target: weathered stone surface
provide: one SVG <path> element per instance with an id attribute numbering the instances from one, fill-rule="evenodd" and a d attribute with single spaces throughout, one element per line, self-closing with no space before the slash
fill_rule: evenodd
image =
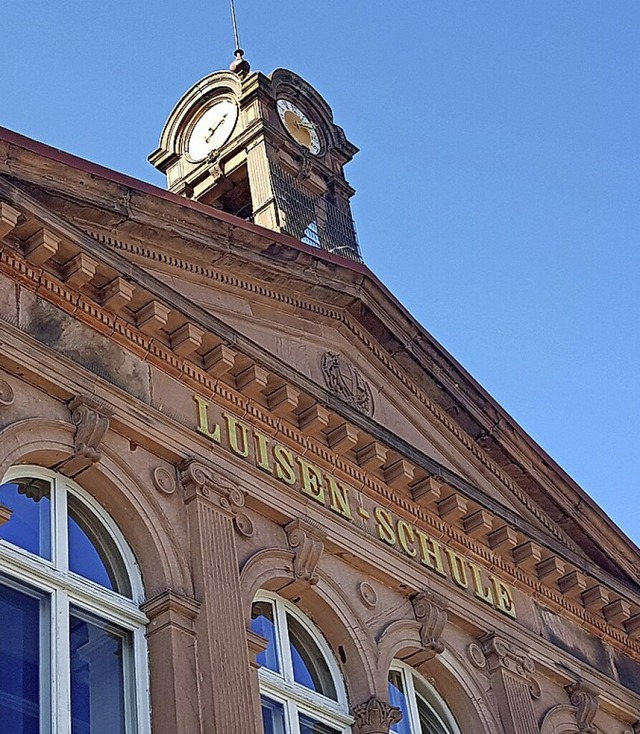
<path id="1" fill-rule="evenodd" d="M 54 350 L 84 367 L 100 377 L 116 385 L 145 402 L 149 402 L 150 395 L 148 366 L 141 360 L 122 349 L 107 338 L 94 331 L 30 292 L 22 291 L 20 301 L 20 317 L 19 326 L 33 337 Z"/>

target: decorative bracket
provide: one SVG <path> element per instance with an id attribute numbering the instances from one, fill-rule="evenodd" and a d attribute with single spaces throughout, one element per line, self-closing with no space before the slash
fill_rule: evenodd
<path id="1" fill-rule="evenodd" d="M 366 702 L 353 707 L 352 714 L 354 717 L 354 723 L 352 727 L 353 734 L 388 734 L 391 727 L 402 719 L 402 714 L 400 710 L 379 699 L 373 697 Z"/>
<path id="2" fill-rule="evenodd" d="M 107 406 L 94 398 L 88 396 L 78 395 L 71 400 L 68 405 L 71 415 L 71 423 L 76 427 L 74 439 L 74 455 L 61 466 L 60 471 L 69 476 L 73 476 L 84 470 L 101 459 L 102 454 L 99 448 L 104 436 L 109 428 L 113 411 Z"/>
<path id="3" fill-rule="evenodd" d="M 289 546 L 294 553 L 293 569 L 296 581 L 311 585 L 315 585 L 318 581 L 316 569 L 324 550 L 324 541 L 327 535 L 324 531 L 307 521 L 298 518 L 285 525 L 285 531 L 287 535 Z"/>
<path id="4" fill-rule="evenodd" d="M 596 693 L 583 685 L 581 682 L 576 682 L 566 687 L 567 692 L 571 703 L 576 709 L 576 717 L 579 734 L 597 734 L 597 729 L 592 724 L 598 710 L 599 704 L 598 697 Z"/>
<path id="5" fill-rule="evenodd" d="M 419 592 L 412 600 L 415 617 L 421 625 L 420 634 L 424 652 L 426 655 L 425 660 L 431 659 L 445 650 L 441 637 L 448 617 L 444 604 L 440 605 L 436 603 L 433 596 L 427 592 Z"/>

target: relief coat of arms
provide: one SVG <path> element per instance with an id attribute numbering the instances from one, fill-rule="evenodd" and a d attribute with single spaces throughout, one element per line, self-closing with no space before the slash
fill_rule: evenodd
<path id="1" fill-rule="evenodd" d="M 368 383 L 359 371 L 355 369 L 351 363 L 341 355 L 333 352 L 325 352 L 322 357 L 321 364 L 324 379 L 328 389 L 351 406 L 372 417 L 374 411 L 374 404 L 371 389 Z"/>

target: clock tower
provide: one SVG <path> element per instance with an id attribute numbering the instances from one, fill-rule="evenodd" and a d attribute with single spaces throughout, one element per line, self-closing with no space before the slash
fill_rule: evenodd
<path id="1" fill-rule="evenodd" d="M 331 109 L 317 91 L 292 71 L 277 69 L 268 77 L 259 72 L 252 72 L 239 50 L 229 71 L 214 72 L 196 83 L 176 105 L 162 131 L 159 147 L 149 157 L 150 163 L 166 174 L 170 190 L 271 229 L 289 234 L 310 245 L 360 261 L 360 255 L 349 200 L 354 192 L 345 179 L 343 169 L 358 150 L 347 140 L 342 129 L 334 123 Z"/>

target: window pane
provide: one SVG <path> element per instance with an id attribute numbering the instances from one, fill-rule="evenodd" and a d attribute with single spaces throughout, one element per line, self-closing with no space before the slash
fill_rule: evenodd
<path id="1" fill-rule="evenodd" d="M 253 603 L 252 607 L 251 630 L 268 640 L 268 645 L 265 651 L 261 652 L 257 657 L 257 663 L 262 666 L 276 672 L 280 671 L 278 656 L 275 638 L 274 613 L 273 606 L 270 602 L 263 601 Z"/>
<path id="2" fill-rule="evenodd" d="M 70 618 L 71 696 L 72 734 L 125 734 L 124 657 L 130 647 L 130 635 L 110 625 L 96 621 L 91 621 L 79 612 L 74 612 Z"/>
<path id="3" fill-rule="evenodd" d="M 0 618 L 2 625 L 2 633 L 0 637 L 0 731 L 12 734 L 40 734 L 40 660 L 41 610 L 42 600 L 0 584 Z"/>
<path id="4" fill-rule="evenodd" d="M 302 714 L 299 716 L 300 732 L 302 734 L 335 734 L 341 731 L 318 721 L 306 715 Z"/>
<path id="5" fill-rule="evenodd" d="M 286 732 L 284 712 L 284 708 L 283 704 L 274 701 L 263 696 L 261 700 L 262 710 L 262 714 L 264 730 L 264 734 L 285 734 Z"/>
<path id="6" fill-rule="evenodd" d="M 289 637 L 291 655 L 293 666 L 294 680 L 304 686 L 333 699 L 338 700 L 332 676 L 323 654 L 309 634 L 295 618 L 288 614 L 286 614 Z"/>
<path id="7" fill-rule="evenodd" d="M 0 485 L 0 504 L 11 511 L 9 519 L 0 524 L 0 538 L 41 557 L 51 560 L 51 485 L 46 479 L 20 478 L 11 482 Z"/>
<path id="8" fill-rule="evenodd" d="M 391 670 L 389 673 L 389 680 L 388 687 L 390 704 L 395 707 L 400 709 L 402 713 L 402 719 L 398 723 L 394 725 L 391 731 L 395 734 L 411 734 L 411 731 L 408 708 L 402 676 L 402 672 L 398 670 Z"/>
<path id="9" fill-rule="evenodd" d="M 126 572 L 119 553 L 114 544 L 92 512 L 75 495 L 68 493 L 68 516 L 69 570 L 78 574 L 107 588 L 129 596 L 131 593 Z"/>

